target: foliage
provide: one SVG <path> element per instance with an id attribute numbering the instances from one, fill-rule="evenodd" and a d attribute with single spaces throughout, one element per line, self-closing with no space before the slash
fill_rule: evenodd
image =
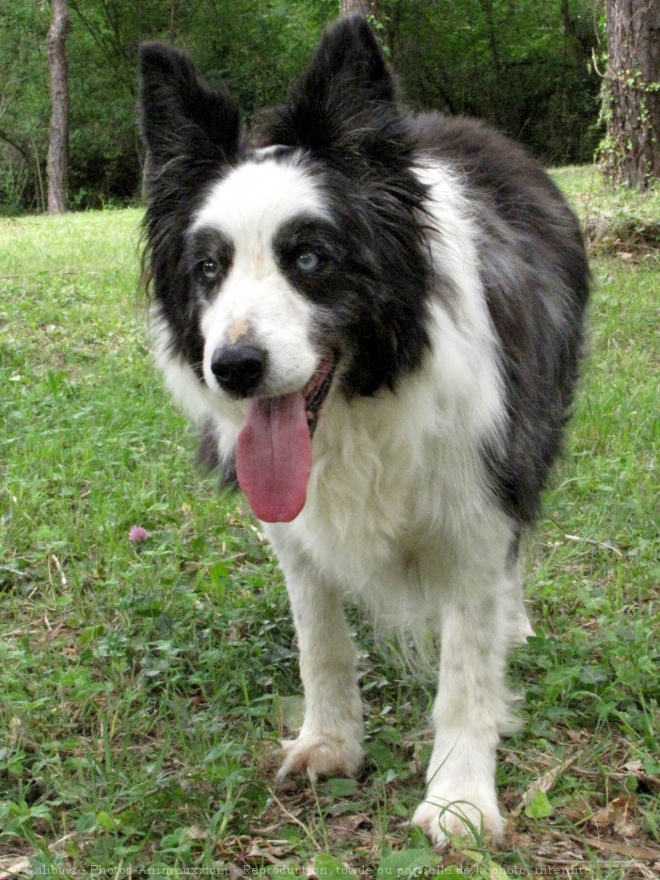
<path id="1" fill-rule="evenodd" d="M 392 59 L 404 82 L 405 89 L 417 108 L 436 107 L 452 114 L 464 114 L 486 119 L 527 145 L 550 164 L 591 161 L 597 141 L 598 81 L 590 62 L 596 39 L 593 2 L 564 3 L 560 14 L 559 4 L 542 4 L 534 0 L 464 0 L 460 2 L 424 0 L 408 4 L 394 1 L 389 3 Z"/>
<path id="2" fill-rule="evenodd" d="M 0 221 L 0 418 L 5 429 L 0 437 L 0 720 L 0 869 L 15 877 L 35 873 L 128 875 L 143 868 L 173 873 L 232 868 L 234 875 L 305 876 L 314 866 L 318 876 L 408 876 L 425 875 L 502 877 L 516 873 L 589 873 L 604 880 L 649 877 L 660 850 L 659 627 L 657 496 L 657 394 L 653 364 L 659 356 L 654 304 L 660 271 L 656 250 L 609 249 L 594 260 L 593 342 L 566 456 L 549 494 L 538 533 L 529 545 L 529 599 L 537 636 L 512 659 L 512 676 L 522 695 L 523 731 L 503 742 L 498 777 L 501 802 L 512 818 L 508 847 L 496 852 L 458 842 L 444 854 L 433 853 L 421 835 L 404 824 L 424 790 L 423 770 L 430 747 L 427 724 L 434 683 L 408 673 L 387 644 L 375 645 L 361 616 L 352 617 L 361 647 L 362 690 L 367 704 L 368 764 L 360 780 L 329 780 L 312 789 L 304 780 L 273 788 L 277 740 L 300 700 L 296 653 L 281 575 L 241 501 L 222 496 L 193 469 L 194 439 L 164 393 L 145 350 L 144 316 L 135 307 L 138 210 Z M 616 197 L 603 190 L 591 168 L 558 174 L 585 219 L 657 218 L 658 195 Z M 149 530 L 140 543 L 129 538 L 135 524 Z"/>
<path id="3" fill-rule="evenodd" d="M 142 155 L 136 128 L 136 51 L 142 39 L 163 39 L 189 50 L 211 83 L 223 78 L 237 95 L 248 119 L 258 109 L 282 100 L 313 49 L 322 27 L 338 15 L 339 0 L 194 0 L 146 0 L 138 4 L 124 0 L 69 0 L 71 25 L 68 43 L 71 96 L 70 204 L 81 208 L 129 202 L 139 196 Z M 523 0 L 381 0 L 381 34 L 413 106 L 482 116 L 519 138 L 549 162 L 591 160 L 594 146 L 598 83 L 588 67 L 595 36 L 591 0 L 562 0 L 562 5 Z M 49 16 L 47 0 L 12 0 L 3 4 L 0 48 L 0 112 L 0 209 L 11 214 L 23 209 L 42 209 L 49 112 L 48 82 L 44 48 Z"/>
<path id="4" fill-rule="evenodd" d="M 49 21 L 48 5 L 27 0 L 14 0 L 2 3 L 0 34 L 0 206 L 11 212 L 30 206 L 44 211 L 46 206 L 45 161 L 48 145 L 48 133 L 50 105 L 45 47 Z"/>

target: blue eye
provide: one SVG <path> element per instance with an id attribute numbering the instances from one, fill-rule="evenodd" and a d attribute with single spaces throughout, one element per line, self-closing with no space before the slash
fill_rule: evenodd
<path id="1" fill-rule="evenodd" d="M 214 259 L 208 258 L 202 262 L 200 267 L 201 273 L 206 280 L 213 281 L 217 279 L 219 274 L 219 265 Z"/>
<path id="2" fill-rule="evenodd" d="M 318 254 L 313 251 L 304 251 L 297 256 L 296 261 L 296 267 L 301 271 L 305 273 L 310 273 L 316 270 L 320 264 L 321 260 Z"/>

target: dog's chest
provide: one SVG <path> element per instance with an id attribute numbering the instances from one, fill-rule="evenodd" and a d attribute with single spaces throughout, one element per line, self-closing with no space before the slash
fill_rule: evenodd
<path id="1" fill-rule="evenodd" d="M 268 534 L 285 567 L 290 548 L 297 548 L 313 561 L 324 580 L 361 599 L 384 618 L 400 613 L 407 602 L 417 605 L 428 589 L 428 573 L 443 568 L 443 555 L 452 544 L 452 533 L 469 514 L 468 508 L 479 493 L 473 458 L 454 440 L 438 432 L 434 412 L 438 412 L 433 400 L 406 400 L 405 396 L 383 400 L 367 400 L 359 407 L 334 409 L 317 446 L 305 509 L 294 522 L 269 528 Z"/>

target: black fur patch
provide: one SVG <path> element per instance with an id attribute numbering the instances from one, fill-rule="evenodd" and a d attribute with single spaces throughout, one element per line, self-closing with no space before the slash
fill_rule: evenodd
<path id="1" fill-rule="evenodd" d="M 233 491 L 238 491 L 238 481 L 236 472 L 235 461 L 232 457 L 229 461 L 222 461 L 219 456 L 218 449 L 218 439 L 217 430 L 212 420 L 208 419 L 203 424 L 200 431 L 200 439 L 196 459 L 197 465 L 204 471 L 209 473 L 218 471 L 220 478 L 220 487 L 226 490 Z"/>
<path id="2" fill-rule="evenodd" d="M 414 120 L 411 126 L 421 150 L 454 166 L 466 185 L 481 232 L 479 247 L 480 270 L 492 321 L 499 339 L 505 379 L 508 422 L 504 452 L 497 454 L 490 450 L 485 451 L 502 501 L 513 517 L 524 522 L 533 521 L 551 465 L 560 451 L 563 428 L 569 416 L 581 353 L 584 312 L 588 298 L 590 274 L 582 236 L 577 220 L 549 176 L 522 148 L 477 121 L 428 114 Z"/>
<path id="3" fill-rule="evenodd" d="M 141 78 L 141 128 L 147 151 L 146 176 L 147 210 L 143 227 L 147 246 L 144 255 L 145 277 L 158 303 L 160 315 L 166 320 L 173 341 L 174 353 L 185 358 L 201 378 L 203 344 L 190 289 L 189 274 L 182 265 L 186 232 L 208 184 L 225 174 L 229 163 L 236 160 L 239 151 L 240 133 L 239 111 L 235 100 L 222 91 L 213 91 L 201 82 L 192 63 L 180 52 L 158 43 L 149 43 L 142 46 L 140 52 Z"/>

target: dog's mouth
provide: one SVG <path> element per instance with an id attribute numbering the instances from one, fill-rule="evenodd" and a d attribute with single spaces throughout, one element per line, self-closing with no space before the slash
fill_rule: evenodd
<path id="1" fill-rule="evenodd" d="M 250 401 L 248 413 L 238 438 L 236 461 L 238 481 L 256 516 L 264 522 L 289 522 L 296 518 L 304 506 L 312 460 L 311 441 L 318 424 L 320 414 L 333 382 L 337 361 L 335 354 L 327 354 L 321 359 L 312 378 L 300 391 L 278 397 L 256 397 Z"/>
<path id="2" fill-rule="evenodd" d="M 317 426 L 320 411 L 332 385 L 337 362 L 335 354 L 328 354 L 320 363 L 313 377 L 303 390 L 309 434 L 312 438 Z"/>

